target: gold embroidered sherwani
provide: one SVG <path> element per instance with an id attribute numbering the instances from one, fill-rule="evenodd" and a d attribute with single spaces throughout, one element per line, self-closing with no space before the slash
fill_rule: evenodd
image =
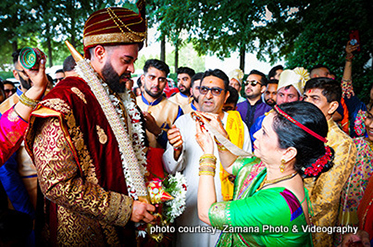
<path id="1" fill-rule="evenodd" d="M 128 223 L 130 218 L 133 199 L 127 195 L 127 187 L 124 177 L 118 144 L 103 112 L 98 102 L 86 82 L 77 77 L 68 77 L 57 85 L 43 100 L 37 110 L 33 112 L 30 121 L 30 128 L 26 135 L 27 146 L 36 166 L 41 190 L 45 197 L 43 229 L 36 229 L 48 244 L 63 246 L 121 246 L 125 245 L 132 246 L 135 238 L 132 224 Z"/>
<path id="2" fill-rule="evenodd" d="M 178 105 L 182 105 L 180 106 L 187 105 L 189 102 L 189 97 L 179 92 L 168 99 L 169 100 L 174 103 Z"/>
<path id="3" fill-rule="evenodd" d="M 328 119 L 328 125 L 329 129 L 327 137 L 327 145 L 333 148 L 335 152 L 334 165 L 330 170 L 320 175 L 320 176 L 315 182 L 313 178 L 308 178 L 304 181 L 309 193 L 313 211 L 312 223 L 317 226 L 325 226 L 327 227 L 335 225 L 338 214 L 341 192 L 343 187 L 351 173 L 356 157 L 357 150 L 351 138 L 339 128 L 337 124 L 332 119 Z M 333 234 L 329 235 L 326 231 L 319 233 L 313 233 L 313 238 L 314 246 L 332 246 L 333 242 Z"/>
<path id="4" fill-rule="evenodd" d="M 144 112 L 149 112 L 154 118 L 158 126 L 165 131 L 169 130 L 175 121 L 182 113 L 180 106 L 168 100 L 162 96 L 153 102 L 151 103 L 147 101 L 143 95 L 136 97 L 136 102 L 140 109 Z M 163 148 L 158 142 L 155 135 L 150 132 L 146 129 L 146 133 L 149 143 L 149 147 L 159 148 Z M 165 132 L 164 136 L 167 142 L 167 136 Z"/>

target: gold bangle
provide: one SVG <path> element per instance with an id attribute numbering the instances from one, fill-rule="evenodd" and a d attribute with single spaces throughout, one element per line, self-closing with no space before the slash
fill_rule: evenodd
<path id="1" fill-rule="evenodd" d="M 217 145 L 218 150 L 223 152 L 228 150 L 225 146 L 221 145 Z"/>
<path id="2" fill-rule="evenodd" d="M 207 162 L 203 162 L 199 164 L 201 168 L 203 166 L 213 167 L 215 169 L 216 168 L 216 164 L 214 163 Z"/>
<path id="3" fill-rule="evenodd" d="M 215 140 L 215 142 L 217 145 L 218 150 L 223 152 L 228 150 L 222 143 L 218 141 L 216 137 L 214 138 Z"/>
<path id="4" fill-rule="evenodd" d="M 204 175 L 209 175 L 214 177 L 215 176 L 215 172 L 207 171 L 200 171 L 199 174 L 199 176 Z"/>
<path id="5" fill-rule="evenodd" d="M 205 161 L 206 160 L 210 160 L 214 163 L 216 163 L 216 157 L 214 155 L 210 154 L 205 154 L 201 156 L 199 160 L 200 163 Z"/>
<path id="6" fill-rule="evenodd" d="M 26 106 L 30 107 L 31 108 L 35 108 L 40 101 L 35 100 L 28 98 L 25 94 L 24 92 L 19 98 L 19 102 L 20 102 Z"/>
<path id="7" fill-rule="evenodd" d="M 200 166 L 199 169 L 199 171 L 205 171 L 203 170 L 211 171 L 215 171 L 216 167 L 206 166 Z"/>
<path id="8" fill-rule="evenodd" d="M 207 166 L 203 167 L 200 167 L 199 170 L 200 172 L 205 171 L 214 172 L 215 174 L 215 168 L 209 167 L 205 167 Z"/>
<path id="9" fill-rule="evenodd" d="M 200 164 L 205 162 L 210 163 L 216 164 L 214 163 L 216 163 L 216 159 L 204 158 L 202 159 L 200 159 L 199 162 Z"/>

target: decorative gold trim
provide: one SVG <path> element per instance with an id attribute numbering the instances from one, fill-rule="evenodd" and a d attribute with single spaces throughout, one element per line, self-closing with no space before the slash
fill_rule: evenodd
<path id="1" fill-rule="evenodd" d="M 71 109 L 70 107 L 64 100 L 56 98 L 51 98 L 53 99 L 47 99 L 42 101 L 40 104 L 49 108 L 51 108 L 55 110 L 64 114 L 66 114 L 70 113 Z"/>
<path id="2" fill-rule="evenodd" d="M 125 43 L 142 42 L 145 38 L 140 37 L 131 33 L 128 33 L 127 36 L 121 33 L 110 33 L 112 34 L 107 34 L 93 35 L 86 37 L 83 39 L 83 43 L 85 47 L 92 45 L 100 44 L 121 43 Z"/>
<path id="3" fill-rule="evenodd" d="M 22 119 L 15 110 L 13 107 L 12 109 L 8 115 L 8 120 L 11 122 L 17 122 L 20 118 Z"/>
<path id="4" fill-rule="evenodd" d="M 78 88 L 74 87 L 72 87 L 71 90 L 73 92 L 86 104 L 87 104 L 87 102 L 85 98 L 85 96 Z"/>
<path id="5" fill-rule="evenodd" d="M 108 139 L 107 135 L 106 135 L 104 130 L 98 125 L 96 125 L 97 134 L 99 137 L 99 141 L 101 144 L 105 144 L 106 143 Z"/>

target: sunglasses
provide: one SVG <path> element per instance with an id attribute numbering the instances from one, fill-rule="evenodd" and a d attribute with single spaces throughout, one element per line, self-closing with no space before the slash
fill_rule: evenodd
<path id="1" fill-rule="evenodd" d="M 64 79 L 65 78 L 56 78 L 52 81 L 55 83 L 57 83 Z"/>
<path id="2" fill-rule="evenodd" d="M 262 85 L 259 81 L 255 80 L 246 80 L 244 83 L 245 87 L 246 86 L 250 84 L 253 86 L 256 86 L 257 84 Z"/>
<path id="3" fill-rule="evenodd" d="M 22 74 L 26 77 L 28 78 L 28 76 L 24 70 L 21 70 L 15 69 L 16 71 Z"/>
<path id="4" fill-rule="evenodd" d="M 14 93 L 18 90 L 16 89 L 5 89 L 4 92 L 6 93 L 10 93 L 10 92 Z"/>
<path id="5" fill-rule="evenodd" d="M 210 91 L 211 91 L 212 95 L 217 96 L 219 96 L 223 90 L 223 89 L 218 87 L 214 87 L 210 88 L 205 86 L 202 86 L 199 88 L 200 94 L 205 95 Z"/>

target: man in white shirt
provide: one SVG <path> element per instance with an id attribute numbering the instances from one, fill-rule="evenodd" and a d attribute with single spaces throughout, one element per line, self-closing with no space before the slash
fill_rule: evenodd
<path id="1" fill-rule="evenodd" d="M 195 139 L 196 129 L 196 124 L 190 113 L 177 119 L 174 126 L 169 130 L 168 135 L 169 142 L 166 151 L 163 156 L 163 162 L 167 171 L 172 174 L 178 171 L 182 172 L 187 179 L 186 210 L 180 217 L 176 219 L 177 230 L 182 226 L 208 226 L 199 220 L 197 212 L 198 171 L 199 165 L 198 161 L 203 152 Z M 229 79 L 225 73 L 218 69 L 206 71 L 202 78 L 200 87 L 199 106 L 200 111 L 218 114 L 221 119 L 224 126 L 229 134 L 232 124 L 241 131 L 239 135 L 242 141 L 241 148 L 247 151 L 252 149 L 248 130 L 237 111 L 223 112 L 222 108 L 229 95 L 228 89 Z M 177 231 L 176 240 L 176 246 L 214 246 L 220 234 L 200 233 L 202 232 L 186 233 Z M 224 175 L 221 165 L 218 165 L 215 180 L 218 201 L 223 201 L 222 189 L 222 185 L 226 186 L 228 181 L 228 177 L 221 177 Z M 217 148 L 215 145 L 215 156 L 219 158 Z M 226 198 L 226 192 L 223 197 Z"/>

